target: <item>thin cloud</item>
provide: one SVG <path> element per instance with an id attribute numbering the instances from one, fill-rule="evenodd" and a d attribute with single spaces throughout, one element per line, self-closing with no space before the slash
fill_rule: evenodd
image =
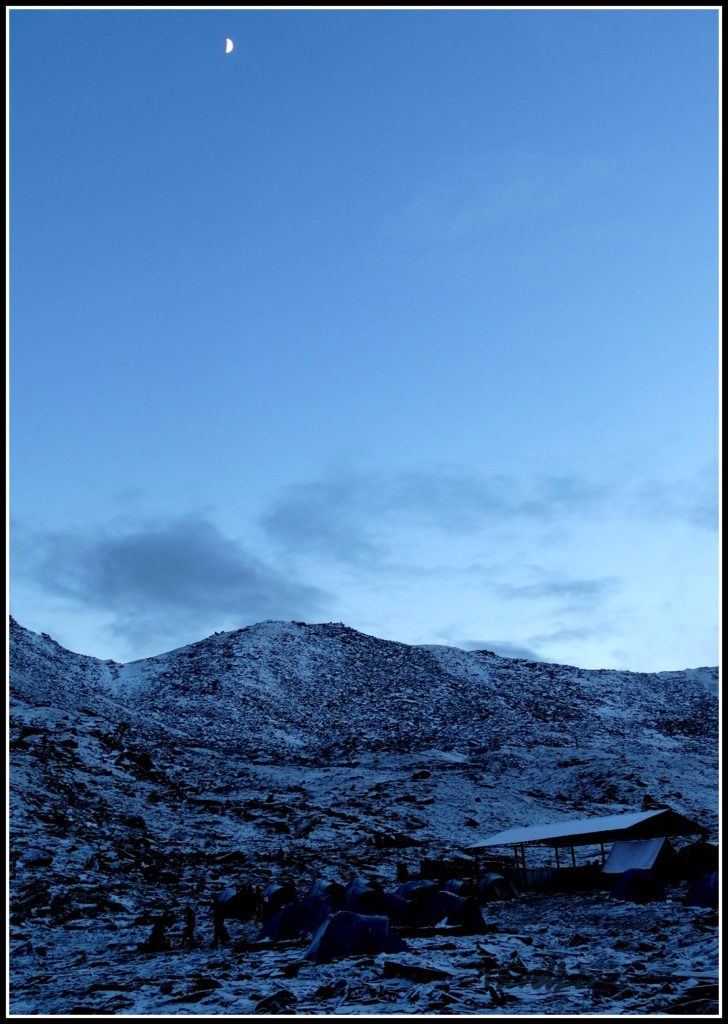
<path id="1" fill-rule="evenodd" d="M 556 628 L 551 631 L 534 635 L 528 638 L 528 642 L 540 646 L 558 643 L 587 640 L 613 632 L 613 627 L 610 623 L 601 622 L 581 626 Z"/>
<path id="2" fill-rule="evenodd" d="M 259 522 L 267 538 L 279 548 L 295 556 L 312 556 L 363 568 L 404 568 L 395 564 L 397 531 L 432 530 L 460 536 L 475 535 L 489 530 L 568 528 L 568 523 L 638 517 L 649 522 L 678 521 L 699 529 L 717 528 L 717 471 L 709 466 L 692 480 L 681 482 L 612 480 L 598 483 L 577 474 L 546 474 L 523 478 L 509 473 L 482 475 L 449 466 L 419 471 L 347 471 L 285 487 L 262 513 Z M 534 585 L 529 596 L 540 596 Z"/>
<path id="3" fill-rule="evenodd" d="M 185 629 L 201 630 L 269 618 L 304 619 L 315 615 L 328 603 L 328 595 L 318 588 L 301 584 L 263 562 L 237 541 L 222 534 L 215 525 L 202 518 L 190 516 L 170 520 L 121 525 L 116 530 L 89 536 L 67 532 L 48 534 L 37 538 L 37 553 L 30 573 L 36 583 L 47 592 L 83 607 L 109 614 L 111 629 L 133 643 L 170 639 Z"/>
<path id="4" fill-rule="evenodd" d="M 546 228 L 553 217 L 553 223 L 561 223 L 565 208 L 588 210 L 595 191 L 614 176 L 618 169 L 613 161 L 571 155 L 568 159 L 545 154 L 511 153 L 496 158 L 476 159 L 465 166 L 459 164 L 437 180 L 422 184 L 404 207 L 392 228 L 392 236 L 397 239 L 450 246 L 476 239 L 488 232 L 511 229 L 535 218 L 541 218 Z"/>
<path id="5" fill-rule="evenodd" d="M 555 601 L 562 609 L 573 611 L 586 608 L 591 608 L 600 603 L 618 588 L 619 580 L 613 577 L 586 579 L 573 579 L 551 578 L 528 584 L 519 584 L 501 583 L 494 585 L 499 597 L 509 600 L 540 601 Z"/>
<path id="6" fill-rule="evenodd" d="M 676 521 L 692 527 L 714 531 L 718 530 L 718 473 L 717 466 L 711 465 L 706 467 L 694 478 L 676 482 L 647 482 L 638 489 L 631 502 L 632 506 L 637 513 L 656 521 Z"/>
<path id="7" fill-rule="evenodd" d="M 449 468 L 439 471 L 375 473 L 353 472 L 289 486 L 278 495 L 261 517 L 261 525 L 267 536 L 279 546 L 293 553 L 324 556 L 340 562 L 380 566 L 390 558 L 387 534 L 394 530 L 420 528 L 464 535 L 476 533 L 491 525 L 503 526 L 517 519 L 547 526 L 568 516 L 595 510 L 603 496 L 603 489 L 579 477 L 551 475 L 525 481 L 503 474 L 484 477 Z"/>
<path id="8" fill-rule="evenodd" d="M 370 493 L 365 478 L 341 477 L 289 486 L 261 517 L 261 523 L 265 532 L 280 545 L 297 553 L 322 553 L 335 560 L 354 563 L 381 561 L 385 555 L 385 548 L 374 536 L 366 521 L 366 512 L 377 502 Z"/>

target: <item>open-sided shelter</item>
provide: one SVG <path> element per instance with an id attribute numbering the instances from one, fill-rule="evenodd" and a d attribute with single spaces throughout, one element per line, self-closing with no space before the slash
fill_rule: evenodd
<path id="1" fill-rule="evenodd" d="M 605 844 L 624 841 L 661 839 L 668 836 L 707 835 L 706 830 L 695 822 L 668 807 L 636 811 L 626 813 L 511 828 L 498 833 L 465 849 L 476 858 L 499 847 L 512 849 L 514 856 L 516 869 L 525 876 L 526 870 L 526 846 L 551 847 L 555 852 L 557 870 L 562 867 L 562 851 L 570 850 L 571 867 L 576 867 L 575 848 L 600 845 L 602 865 L 606 859 Z"/>

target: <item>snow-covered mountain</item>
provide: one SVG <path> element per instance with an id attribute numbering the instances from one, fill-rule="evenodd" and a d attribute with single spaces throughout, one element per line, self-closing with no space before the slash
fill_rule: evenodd
<path id="1" fill-rule="evenodd" d="M 405 754 L 435 745 L 456 753 L 491 752 L 513 743 L 553 749 L 583 747 L 608 751 L 616 736 L 622 743 L 690 747 L 689 739 L 714 736 L 718 669 L 707 668 L 651 674 L 606 670 L 594 671 L 501 657 L 489 651 L 470 652 L 443 646 L 413 646 L 376 639 L 339 624 L 269 622 L 217 635 L 166 654 L 123 665 L 70 653 L 46 636 L 35 635 L 11 620 L 12 693 L 32 703 L 48 702 L 56 709 L 76 712 L 84 706 L 151 728 L 155 725 L 182 740 L 229 746 L 238 754 L 280 762 L 380 751 Z"/>
<path id="2" fill-rule="evenodd" d="M 392 876 L 396 859 L 415 864 L 424 855 L 455 853 L 490 833 L 510 825 L 639 808 L 662 802 L 717 829 L 717 669 L 707 668 L 652 674 L 577 669 L 440 646 L 410 646 L 369 637 L 343 625 L 268 622 L 211 637 L 167 654 L 123 665 L 76 654 L 10 620 L 12 908 L 18 980 L 15 1012 L 67 1012 L 83 999 L 70 959 L 78 953 L 67 932 L 90 927 L 129 929 L 157 907 L 202 895 L 231 877 L 260 882 L 286 873 L 300 880 L 326 874 L 343 878 L 354 869 Z M 38 934 L 58 958 L 46 984 L 33 979 Z M 120 999 L 121 1012 L 159 1012 L 158 1003 Z"/>

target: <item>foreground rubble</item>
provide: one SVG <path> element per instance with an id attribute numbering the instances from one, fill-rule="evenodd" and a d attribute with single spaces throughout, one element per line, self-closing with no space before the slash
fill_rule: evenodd
<path id="1" fill-rule="evenodd" d="M 525 896 L 516 901 L 488 905 L 487 917 L 498 929 L 484 937 L 440 934 L 408 939 L 409 952 L 350 958 L 319 966 L 302 958 L 308 941 L 236 951 L 235 939 L 252 932 L 249 926 L 232 927 L 234 944 L 222 949 L 210 949 L 211 928 L 202 929 L 203 948 L 145 955 L 136 949 L 140 931 L 131 914 L 119 921 L 108 917 L 60 929 L 38 922 L 31 940 L 15 948 L 14 975 L 23 980 L 13 986 L 13 1013 L 228 1013 L 484 1013 L 502 1011 L 513 1013 L 712 1013 L 717 1012 L 716 914 L 684 908 L 677 900 L 653 907 L 620 904 L 601 894 Z"/>

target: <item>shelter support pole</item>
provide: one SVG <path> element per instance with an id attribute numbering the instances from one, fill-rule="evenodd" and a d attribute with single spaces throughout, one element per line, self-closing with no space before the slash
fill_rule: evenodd
<path id="1" fill-rule="evenodd" d="M 573 844 L 570 849 L 571 849 L 571 853 L 572 867 L 576 868 L 575 854 Z"/>
<path id="2" fill-rule="evenodd" d="M 601 855 L 602 865 L 604 865 L 605 861 L 605 852 L 604 843 L 602 842 L 600 843 L 601 851 Z"/>
<path id="3" fill-rule="evenodd" d="M 556 863 L 557 869 L 560 869 L 561 864 L 560 866 L 559 850 L 558 846 L 555 846 L 555 851 Z"/>

